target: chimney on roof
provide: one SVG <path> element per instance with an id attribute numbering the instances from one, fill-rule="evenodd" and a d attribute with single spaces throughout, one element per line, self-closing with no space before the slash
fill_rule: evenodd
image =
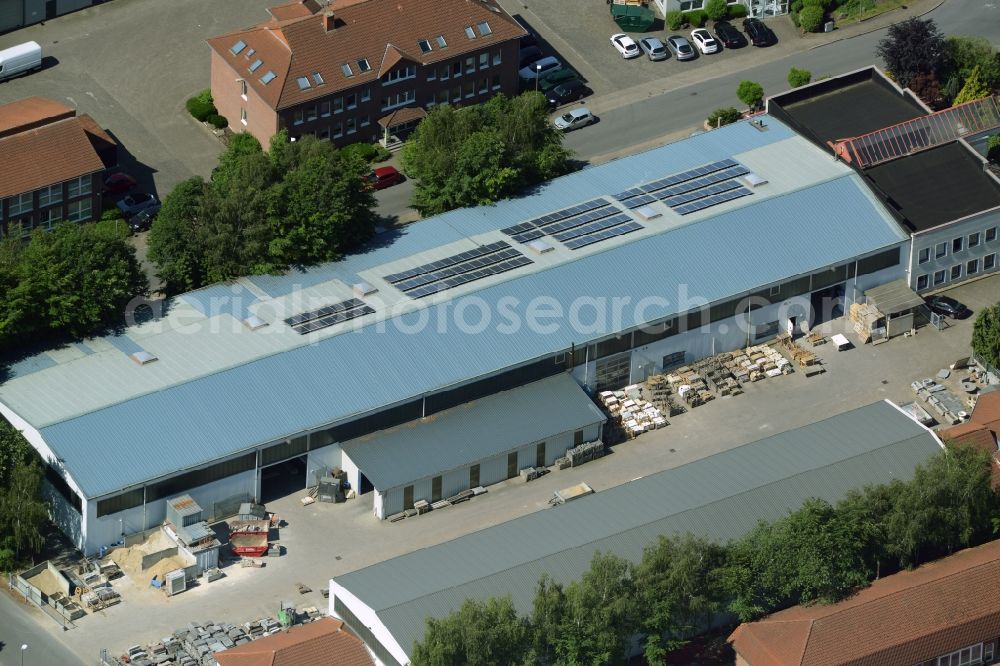
<path id="1" fill-rule="evenodd" d="M 323 22 L 324 20 L 324 28 L 327 33 L 335 29 L 336 21 L 335 12 L 328 10 L 324 12 Z"/>

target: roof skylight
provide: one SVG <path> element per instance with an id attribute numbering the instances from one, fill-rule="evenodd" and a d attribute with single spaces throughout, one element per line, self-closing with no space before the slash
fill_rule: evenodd
<path id="1" fill-rule="evenodd" d="M 492 31 L 487 21 L 482 21 L 477 24 L 478 29 L 481 36 L 486 36 L 491 35 Z"/>
<path id="2" fill-rule="evenodd" d="M 253 48 L 249 48 L 244 55 L 249 60 L 256 52 L 257 51 Z"/>
<path id="3" fill-rule="evenodd" d="M 344 63 L 340 66 L 345 77 L 353 77 L 353 72 L 351 67 L 349 63 Z"/>
<path id="4" fill-rule="evenodd" d="M 276 78 L 276 74 L 273 71 L 269 70 L 261 77 L 261 82 L 266 85 Z"/>
<path id="5" fill-rule="evenodd" d="M 229 49 L 233 55 L 237 55 L 246 48 L 246 44 L 243 40 L 239 40 Z"/>
<path id="6" fill-rule="evenodd" d="M 302 77 L 297 77 L 297 82 L 300 90 L 304 90 L 309 89 L 311 85 L 308 77 L 304 76 L 300 76 Z"/>
<path id="7" fill-rule="evenodd" d="M 438 35 L 435 39 L 437 43 L 440 48 L 445 48 L 447 47 L 447 43 L 444 36 L 442 35 Z"/>
<path id="8" fill-rule="evenodd" d="M 475 39 L 476 35 L 474 30 L 472 26 L 466 26 L 465 29 L 465 33 L 469 39 Z"/>
<path id="9" fill-rule="evenodd" d="M 325 82 L 323 78 L 319 72 L 315 72 L 311 75 L 316 85 L 321 85 L 325 83 Z"/>
<path id="10" fill-rule="evenodd" d="M 250 72 L 254 72 L 263 64 L 261 59 L 257 59 L 249 65 L 249 70 Z"/>
<path id="11" fill-rule="evenodd" d="M 425 39 L 418 40 L 418 45 L 420 49 L 423 53 L 427 53 L 431 51 L 432 47 L 429 41 Z"/>
<path id="12" fill-rule="evenodd" d="M 357 61 L 359 72 L 363 73 L 372 70 L 368 60 L 366 58 L 362 58 Z"/>

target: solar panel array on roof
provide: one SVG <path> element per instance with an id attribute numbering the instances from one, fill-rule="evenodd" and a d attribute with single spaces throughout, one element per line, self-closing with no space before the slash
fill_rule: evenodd
<path id="1" fill-rule="evenodd" d="M 573 250 L 607 239 L 643 228 L 640 224 L 605 199 L 599 198 L 501 230 L 520 242 L 528 243 L 548 234 Z"/>
<path id="2" fill-rule="evenodd" d="M 287 318 L 283 321 L 299 333 L 305 334 L 359 317 L 368 314 L 373 314 L 375 310 L 358 299 L 354 298 L 348 300 Z"/>
<path id="3" fill-rule="evenodd" d="M 501 230 L 501 232 L 512 237 L 518 242 L 525 243 L 540 238 L 548 232 L 548 226 L 580 215 L 587 214 L 594 210 L 609 206 L 610 202 L 603 198 L 598 198 L 539 217 Z"/>
<path id="4" fill-rule="evenodd" d="M 663 201 L 672 207 L 677 204 L 670 203 L 671 198 L 725 182 L 737 177 L 750 173 L 749 169 L 732 159 L 723 160 L 640 186 L 614 196 L 630 210 L 657 201 Z"/>
<path id="5" fill-rule="evenodd" d="M 421 298 L 457 286 L 493 275 L 500 274 L 534 262 L 504 241 L 499 241 L 411 269 L 385 276 L 385 280 L 413 298 Z"/>

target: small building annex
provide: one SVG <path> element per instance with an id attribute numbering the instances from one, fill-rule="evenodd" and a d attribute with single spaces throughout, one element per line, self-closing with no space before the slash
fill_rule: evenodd
<path id="1" fill-rule="evenodd" d="M 216 507 L 263 500 L 304 487 L 334 467 L 351 468 L 346 442 L 359 458 L 368 451 L 357 439 L 410 422 L 418 434 L 438 415 L 458 433 L 462 420 L 443 413 L 499 393 L 530 391 L 532 383 L 568 373 L 585 391 L 622 387 L 668 368 L 774 337 L 781 330 L 805 330 L 855 301 L 869 288 L 904 277 L 907 236 L 854 172 L 771 116 L 763 116 L 552 180 L 528 196 L 474 209 L 457 210 L 381 234 L 368 247 L 342 260 L 274 276 L 254 276 L 176 296 L 167 306 L 115 335 L 89 339 L 9 362 L 0 389 L 0 414 L 22 431 L 47 462 L 60 527 L 87 553 L 164 521 L 166 499 L 187 492 L 212 518 Z M 471 481 L 473 467 L 518 451 L 518 467 L 534 465 L 538 442 L 546 442 L 545 461 L 562 445 L 555 440 L 597 423 L 585 411 L 580 423 L 552 428 L 541 420 L 471 461 L 454 433 L 440 439 L 455 444 L 453 463 L 418 469 L 401 486 L 413 485 L 450 472 Z M 350 485 L 374 502 L 365 465 L 357 465 Z M 382 465 L 375 454 L 366 463 L 374 471 Z"/>
<path id="2" fill-rule="evenodd" d="M 358 634 L 383 666 L 409 664 L 414 642 L 423 638 L 427 618 L 441 618 L 458 609 L 466 599 L 509 595 L 520 614 L 529 614 L 539 578 L 546 574 L 561 585 L 577 579 L 587 570 L 595 552 L 613 553 L 637 563 L 645 547 L 662 534 L 687 533 L 721 541 L 740 537 L 760 520 L 776 520 L 814 496 L 834 503 L 852 489 L 912 477 L 915 467 L 943 449 L 935 435 L 885 400 L 620 485 L 554 508 L 545 509 L 331 579 L 330 612 Z"/>

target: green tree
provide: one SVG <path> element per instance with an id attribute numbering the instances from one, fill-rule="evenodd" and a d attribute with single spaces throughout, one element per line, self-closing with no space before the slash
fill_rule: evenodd
<path id="1" fill-rule="evenodd" d="M 705 12 L 710 20 L 715 21 L 720 21 L 726 19 L 728 14 L 728 5 L 726 0 L 709 0 L 705 5 Z"/>
<path id="2" fill-rule="evenodd" d="M 798 16 L 800 27 L 807 32 L 819 32 L 822 28 L 825 16 L 824 9 L 820 6 L 812 5 L 803 7 Z"/>
<path id="3" fill-rule="evenodd" d="M 562 135 L 549 123 L 546 101 L 540 93 L 528 92 L 512 99 L 498 94 L 486 104 L 458 109 L 445 104 L 435 107 L 421 123 L 402 151 L 401 161 L 405 172 L 417 181 L 412 204 L 423 214 L 436 214 L 459 207 L 489 203 L 514 195 L 527 187 L 570 171 L 569 152 L 562 147 Z"/>
<path id="4" fill-rule="evenodd" d="M 742 119 L 742 115 L 736 108 L 730 107 L 728 108 L 720 108 L 713 111 L 707 118 L 707 123 L 710 127 L 715 128 L 734 123 Z"/>
<path id="5" fill-rule="evenodd" d="M 953 101 L 953 105 L 958 105 L 987 97 L 991 94 L 991 90 L 988 84 L 983 80 L 978 65 L 972 69 L 972 70 L 959 93 L 955 97 Z"/>
<path id="6" fill-rule="evenodd" d="M 1000 55 L 989 41 L 983 37 L 951 36 L 946 39 L 945 69 L 950 76 L 957 76 L 962 83 L 969 78 L 974 68 L 978 67 L 982 78 L 992 88 L 1000 87 Z"/>
<path id="7" fill-rule="evenodd" d="M 665 24 L 669 30 L 679 30 L 685 23 L 685 18 L 684 13 L 678 10 L 671 10 L 666 13 L 665 18 Z"/>
<path id="8" fill-rule="evenodd" d="M 424 640 L 414 643 L 412 662 L 413 666 L 508 666 L 524 663 L 524 656 L 528 651 L 530 642 L 527 622 L 518 616 L 510 597 L 485 599 L 485 601 L 467 599 L 458 611 L 441 620 L 428 618 Z"/>
<path id="9" fill-rule="evenodd" d="M 810 71 L 808 70 L 792 67 L 789 72 L 787 78 L 789 85 L 793 88 L 801 87 L 810 83 L 812 75 Z"/>
<path id="10" fill-rule="evenodd" d="M 721 583 L 721 573 L 726 561 L 726 550 L 722 545 L 689 534 L 682 536 L 661 536 L 644 550 L 642 559 L 635 572 L 635 584 L 640 613 L 640 629 L 652 639 L 649 657 L 655 657 L 660 651 L 675 649 L 710 626 L 711 620 L 725 607 L 726 595 Z"/>
<path id="11" fill-rule="evenodd" d="M 566 597 L 561 586 L 545 574 L 539 581 L 534 599 L 530 623 L 531 649 L 527 663 L 551 664 L 556 662 L 558 637 L 566 614 Z"/>
<path id="12" fill-rule="evenodd" d="M 876 45 L 876 55 L 883 59 L 887 68 L 901 86 L 908 87 L 913 77 L 920 73 L 928 73 L 937 74 L 945 63 L 946 45 L 944 38 L 931 19 L 924 20 L 914 17 L 889 26 L 887 36 Z"/>
<path id="13" fill-rule="evenodd" d="M 982 309 L 978 314 L 974 323 L 971 344 L 976 357 L 994 368 L 1000 368 L 1000 302 L 992 306 Z"/>
<path id="14" fill-rule="evenodd" d="M 2 417 L 0 417 L 0 488 L 5 488 L 9 486 L 13 471 L 17 466 L 27 464 L 36 459 L 36 452 L 18 430 Z"/>
<path id="15" fill-rule="evenodd" d="M 181 182 L 166 196 L 155 223 L 150 229 L 147 240 L 149 259 L 159 267 L 159 277 L 165 282 L 165 291 L 170 295 L 194 289 L 206 283 L 205 272 L 201 262 L 201 254 L 199 250 L 198 233 L 201 221 L 199 217 L 206 184 L 199 176 Z"/>
<path id="16" fill-rule="evenodd" d="M 893 512 L 897 499 L 907 486 L 899 480 L 894 480 L 890 483 L 870 486 L 860 490 L 851 490 L 837 505 L 837 513 L 840 518 L 849 528 L 857 538 L 867 570 L 877 579 L 883 575 L 883 570 L 892 571 L 898 566 L 889 555 L 888 540 L 888 521 Z"/>
<path id="17" fill-rule="evenodd" d="M 580 580 L 571 583 L 565 588 L 566 609 L 556 648 L 558 663 L 585 666 L 600 666 L 624 663 L 626 642 L 636 631 L 635 589 L 632 564 L 613 554 L 598 553 L 594 555 L 590 567 Z"/>
<path id="18" fill-rule="evenodd" d="M 12 550 L 15 557 L 39 551 L 44 542 L 43 531 L 48 518 L 48 506 L 41 496 L 42 469 L 36 461 L 25 464 L 21 463 L 13 468 L 8 485 L 0 490 L 0 533 L 2 540 L 0 546 Z"/>
<path id="19" fill-rule="evenodd" d="M 989 137 L 987 141 L 987 158 L 995 164 L 1000 163 L 1000 133 Z"/>
<path id="20" fill-rule="evenodd" d="M 752 110 L 759 108 L 763 100 L 764 94 L 763 87 L 757 82 L 746 80 L 742 80 L 739 85 L 736 94 L 739 100 L 745 104 Z"/>

